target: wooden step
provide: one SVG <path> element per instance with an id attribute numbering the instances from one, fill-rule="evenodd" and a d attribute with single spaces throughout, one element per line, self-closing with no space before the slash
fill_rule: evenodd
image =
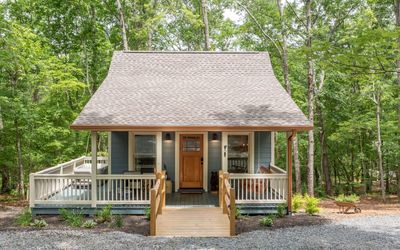
<path id="1" fill-rule="evenodd" d="M 193 237 L 229 237 L 230 233 L 229 220 L 227 215 L 222 213 L 222 209 L 217 207 L 198 207 L 188 208 L 168 207 L 163 209 L 163 213 L 157 217 L 157 229 L 156 236 L 170 236 Z"/>

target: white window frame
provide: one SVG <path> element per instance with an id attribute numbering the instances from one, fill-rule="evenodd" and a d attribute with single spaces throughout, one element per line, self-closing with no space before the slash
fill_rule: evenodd
<path id="1" fill-rule="evenodd" d="M 228 170 L 228 158 L 227 156 L 228 152 L 227 147 L 228 149 L 228 135 L 247 135 L 248 137 L 248 151 L 249 156 L 248 163 L 248 173 L 253 175 L 254 171 L 254 132 L 222 132 L 222 144 L 221 142 L 222 148 L 222 170 L 225 172 L 229 171 Z"/>
<path id="2" fill-rule="evenodd" d="M 136 132 L 129 132 L 129 141 L 128 145 L 129 149 L 128 167 L 129 171 L 136 171 L 135 160 L 135 135 L 155 135 L 156 137 L 156 170 L 161 172 L 162 168 L 162 133 L 160 132 L 138 132 L 134 131 Z"/>

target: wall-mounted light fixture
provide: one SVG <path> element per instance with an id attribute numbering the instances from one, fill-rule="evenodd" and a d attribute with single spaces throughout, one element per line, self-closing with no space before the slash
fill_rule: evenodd
<path id="1" fill-rule="evenodd" d="M 212 132 L 212 139 L 213 141 L 217 141 L 218 139 L 218 135 L 215 131 L 213 134 Z"/>
<path id="2" fill-rule="evenodd" d="M 171 136 L 171 132 L 170 134 L 169 132 L 165 134 L 165 140 L 167 141 L 171 141 L 172 140 Z"/>

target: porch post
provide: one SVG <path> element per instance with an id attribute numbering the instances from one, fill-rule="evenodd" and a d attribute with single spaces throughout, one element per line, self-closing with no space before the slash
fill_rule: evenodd
<path id="1" fill-rule="evenodd" d="M 92 131 L 91 134 L 91 150 L 92 156 L 91 163 L 91 189 L 92 187 L 91 194 L 91 205 L 92 207 L 96 207 L 97 195 L 97 183 L 96 179 L 97 171 L 97 133 L 96 131 Z"/>
<path id="2" fill-rule="evenodd" d="M 296 132 L 292 131 L 291 133 L 288 133 L 287 140 L 287 185 L 287 210 L 288 214 L 291 214 L 292 210 L 292 145 L 293 139 L 296 135 Z"/>

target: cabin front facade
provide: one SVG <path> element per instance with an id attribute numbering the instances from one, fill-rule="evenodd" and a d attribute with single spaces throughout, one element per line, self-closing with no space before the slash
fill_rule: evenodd
<path id="1" fill-rule="evenodd" d="M 72 125 L 72 129 L 91 131 L 92 152 L 90 157 L 82 157 L 30 175 L 30 205 L 34 214 L 55 213 L 62 207 L 81 208 L 88 213 L 107 204 L 111 204 L 116 212 L 126 214 L 141 214 L 151 203 L 152 191 L 162 173 L 165 186 L 162 192 L 166 194 L 163 201 L 168 206 L 220 205 L 224 204 L 220 178 L 222 174 L 233 191 L 234 203 L 248 213 L 258 213 L 273 209 L 277 204 L 288 203 L 288 213 L 291 209 L 291 144 L 296 132 L 312 129 L 311 124 L 275 78 L 268 54 L 255 52 L 115 52 L 107 77 Z M 274 154 L 275 136 L 276 131 L 287 132 L 287 166 L 275 166 Z M 108 153 L 106 157 L 98 157 L 97 144 L 99 132 L 108 132 Z M 213 192 L 219 190 L 220 196 Z"/>

